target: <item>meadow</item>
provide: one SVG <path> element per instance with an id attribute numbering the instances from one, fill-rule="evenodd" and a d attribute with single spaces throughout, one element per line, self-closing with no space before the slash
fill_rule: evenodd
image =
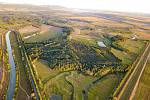
<path id="1" fill-rule="evenodd" d="M 28 74 L 25 67 L 26 65 L 25 63 L 27 62 L 23 61 L 23 58 L 24 54 L 23 56 L 19 47 L 19 44 L 17 39 L 17 35 L 15 33 L 11 33 L 10 36 L 11 45 L 13 50 L 14 57 L 16 65 L 17 73 L 18 71 L 17 75 L 17 79 L 16 82 L 17 80 L 16 84 L 17 82 L 16 88 L 17 92 L 16 90 L 16 99 L 24 99 L 28 98 L 29 95 L 30 97 L 33 92 L 30 82 L 28 78 Z M 31 96 L 30 100 L 32 98 Z M 18 95 L 17 93 L 18 91 Z"/>
<path id="2" fill-rule="evenodd" d="M 90 99 L 95 98 L 95 100 L 107 100 L 112 98 L 112 96 L 111 98 L 112 94 L 114 91 L 119 82 L 119 78 L 115 75 L 111 74 L 113 75 L 109 74 L 111 75 L 108 75 L 102 78 L 102 79 L 95 83 L 91 85 L 89 89 L 88 90 L 88 100 L 92 100 Z"/>
<path id="3" fill-rule="evenodd" d="M 150 81 L 149 75 L 150 73 L 150 58 L 149 56 L 148 61 L 146 65 L 145 69 L 142 75 L 137 89 L 136 92 L 134 99 L 134 100 L 149 99 L 150 99 L 150 95 L 149 97 L 150 93 L 150 85 L 149 87 Z"/>
<path id="4" fill-rule="evenodd" d="M 46 79 L 45 78 L 45 77 L 50 79 L 45 82 L 46 81 L 42 81 L 43 86 L 44 88 L 43 92 L 47 93 L 46 94 L 46 98 L 47 98 L 51 97 L 55 95 L 55 96 L 59 96 L 63 99 L 67 100 L 70 99 L 81 100 L 84 98 L 88 98 L 88 100 L 89 100 L 95 96 L 98 93 L 97 92 L 100 93 L 102 95 L 99 95 L 98 99 L 102 98 L 105 99 L 112 96 L 109 94 L 112 94 L 119 81 L 119 78 L 115 75 L 109 75 L 101 79 L 100 77 L 93 77 L 89 75 L 85 75 L 80 72 L 74 71 L 62 72 L 60 73 L 55 70 L 51 69 L 47 67 L 47 64 L 43 63 L 40 62 L 42 61 L 36 61 L 35 60 L 34 65 L 38 64 L 36 67 L 39 76 L 47 75 L 44 77 L 38 77 L 42 80 Z M 102 91 L 98 89 L 101 89 L 106 91 L 104 92 L 100 92 Z M 88 93 L 86 94 L 85 95 L 85 90 Z M 98 91 L 96 92 L 92 92 L 94 91 Z M 106 85 L 108 86 L 104 86 L 105 85 Z M 105 87 L 105 89 L 103 88 Z M 97 93 L 95 94 L 93 93 Z"/>
<path id="5" fill-rule="evenodd" d="M 148 25 L 149 19 L 143 15 L 138 16 L 134 15 L 122 14 L 110 12 L 104 13 L 106 12 L 97 12 L 93 13 L 89 12 L 73 12 L 65 8 L 58 8 L 63 10 L 54 9 L 56 7 L 46 7 L 26 5 L 20 5 L 22 6 L 14 5 L 10 7 L 3 5 L 5 6 L 0 6 L 1 11 L 0 12 L 0 31 L 5 32 L 11 29 L 15 30 L 19 32 L 22 38 L 25 49 L 31 61 L 30 63 L 33 64 L 33 71 L 35 78 L 36 84 L 38 84 L 39 90 L 43 97 L 45 96 L 47 97 L 43 99 L 54 99 L 57 97 L 63 100 L 80 100 L 85 99 L 90 100 L 94 99 L 95 100 L 103 99 L 101 100 L 113 99 L 112 95 L 115 90 L 120 82 L 126 74 L 130 70 L 131 66 L 135 60 L 144 48 L 146 43 L 149 39 L 149 27 Z M 18 100 L 22 97 L 25 98 L 26 96 L 22 90 L 20 86 L 21 86 L 26 90 L 28 94 L 32 94 L 33 90 L 28 82 L 24 69 L 25 65 L 22 55 L 20 51 L 21 47 L 16 43 L 15 37 L 11 33 L 11 38 L 13 47 L 13 51 L 16 63 L 19 72 L 19 79 L 18 92 L 16 98 Z M 149 90 L 143 89 L 143 85 L 148 84 L 147 80 L 146 82 L 147 77 L 143 76 L 144 78 L 141 79 L 144 83 L 141 82 L 139 86 L 140 91 L 146 91 L 145 98 L 148 94 Z M 137 98 L 145 95 L 138 92 L 137 94 Z M 134 78 L 132 83 L 131 81 L 131 88 L 134 81 L 135 81 Z M 8 11 L 3 11 L 4 7 Z M 147 76 L 147 71 L 143 74 Z M 137 72 L 135 76 L 139 75 L 137 70 Z M 104 46 L 99 45 L 101 42 Z M 127 89 L 130 91 L 130 88 Z M 144 17 L 144 21 L 142 18 Z"/>
<path id="6" fill-rule="evenodd" d="M 125 74 L 128 69 L 128 66 L 132 64 L 137 56 L 141 51 L 145 45 L 146 41 L 136 39 L 132 39 L 132 32 L 128 30 L 124 29 L 113 30 L 109 28 L 107 31 L 107 29 L 97 30 L 93 28 L 87 28 L 87 26 L 82 25 L 82 29 L 78 28 L 56 28 L 56 30 L 53 26 L 47 25 L 42 25 L 37 27 L 40 29 L 35 32 L 27 32 L 27 34 L 30 33 L 30 35 L 37 34 L 33 36 L 26 39 L 24 38 L 27 37 L 26 33 L 22 33 L 27 50 L 28 56 L 29 54 L 32 60 L 33 60 L 33 64 L 38 77 L 41 81 L 43 87 L 42 91 L 46 96 L 46 98 L 53 98 L 57 97 L 65 100 L 72 99 L 79 100 L 86 99 L 90 99 L 94 98 L 98 100 L 101 99 L 108 99 L 112 98 L 112 95 L 119 83 L 121 78 L 117 76 L 114 72 L 122 72 L 122 75 L 126 75 Z M 98 45 L 98 41 L 103 42 L 106 47 L 101 47 Z M 109 31 L 109 34 L 105 33 Z"/>

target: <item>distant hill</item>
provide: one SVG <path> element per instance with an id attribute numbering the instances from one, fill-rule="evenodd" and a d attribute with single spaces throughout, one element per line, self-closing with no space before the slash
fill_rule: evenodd
<path id="1" fill-rule="evenodd" d="M 70 9 L 61 6 L 53 5 L 38 5 L 40 6 L 36 5 L 22 4 L 9 4 L 0 2 L 0 11 L 46 11 L 54 9 L 55 10 L 66 10 L 64 11 L 68 10 Z"/>

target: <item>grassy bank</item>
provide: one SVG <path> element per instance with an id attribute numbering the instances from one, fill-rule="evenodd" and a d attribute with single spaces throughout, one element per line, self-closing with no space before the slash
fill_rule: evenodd
<path id="1" fill-rule="evenodd" d="M 16 34 L 12 32 L 10 35 L 11 47 L 12 45 L 13 53 L 14 57 L 17 70 L 17 80 L 18 78 L 17 82 L 18 80 L 17 85 L 19 87 L 15 87 L 17 88 L 18 92 L 16 96 L 16 98 L 17 100 L 22 99 L 27 99 L 28 97 L 29 96 L 30 96 L 33 91 L 31 85 L 30 86 L 30 81 L 29 81 L 25 67 L 25 65 L 26 67 L 25 62 L 22 58 L 23 55 L 21 53 L 17 39 Z"/>
<path id="2" fill-rule="evenodd" d="M 149 58 L 144 71 L 139 83 L 138 88 L 137 88 L 134 100 L 143 100 L 141 99 L 145 100 L 149 100 L 150 98 L 150 76 L 149 78 L 150 72 L 150 56 Z"/>

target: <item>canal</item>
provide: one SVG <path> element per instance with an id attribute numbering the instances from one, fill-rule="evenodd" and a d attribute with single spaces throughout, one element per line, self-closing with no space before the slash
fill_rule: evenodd
<path id="1" fill-rule="evenodd" d="M 10 77 L 8 89 L 6 97 L 6 100 L 12 100 L 15 90 L 16 82 L 16 69 L 14 59 L 13 57 L 11 45 L 9 36 L 11 32 L 12 31 L 8 31 L 6 34 L 6 42 L 8 54 L 9 63 L 10 67 Z"/>

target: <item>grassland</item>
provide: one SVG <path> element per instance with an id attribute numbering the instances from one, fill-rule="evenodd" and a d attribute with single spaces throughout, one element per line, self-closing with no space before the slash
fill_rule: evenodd
<path id="1" fill-rule="evenodd" d="M 141 52 L 144 47 L 146 42 L 138 40 L 134 40 L 128 39 L 124 41 L 121 41 L 117 42 L 118 45 L 124 49 L 124 51 L 122 51 L 112 48 L 111 51 L 112 53 L 120 59 L 121 59 L 123 64 L 128 64 L 128 65 L 132 64 L 135 59 L 136 59 L 137 55 Z"/>
<path id="2" fill-rule="evenodd" d="M 20 32 L 27 51 L 28 56 L 30 56 L 33 64 L 35 77 L 40 89 L 39 89 L 42 95 L 46 95 L 47 100 L 53 96 L 59 96 L 61 99 L 66 100 L 75 99 L 79 100 L 87 98 L 90 100 L 97 99 L 109 99 L 120 79 L 116 75 L 117 72 L 121 73 L 122 77 L 124 76 L 137 56 L 144 47 L 145 45 L 145 40 L 149 40 L 149 18 L 142 15 L 138 16 L 134 15 L 130 16 L 128 14 L 110 13 L 100 12 L 102 13 L 83 13 L 73 12 L 65 8 L 61 8 L 62 10 L 55 9 L 55 7 L 46 7 L 25 5 L 15 5 L 11 6 L 6 4 L 0 7 L 0 30 L 7 30 L 12 29 L 16 30 Z M 12 42 L 16 59 L 17 67 L 19 68 L 20 74 L 19 80 L 23 88 L 30 94 L 32 93 L 28 89 L 26 79 L 23 67 L 24 63 L 20 55 L 21 55 L 15 40 L 11 39 L 15 42 Z M 25 98 L 25 94 L 21 89 L 21 87 L 19 87 L 17 98 Z M 103 42 L 106 46 L 105 48 L 98 46 L 98 41 Z"/>
<path id="3" fill-rule="evenodd" d="M 54 94 L 59 95 L 61 96 L 63 100 L 68 100 L 72 98 L 72 94 L 73 90 L 72 91 L 73 88 L 71 84 L 68 84 L 70 83 L 66 81 L 65 77 L 71 74 L 68 72 L 64 72 L 66 73 L 62 73 L 53 78 L 47 82 L 44 86 L 44 92 L 46 93 L 47 99 L 52 95 Z"/>
<path id="4" fill-rule="evenodd" d="M 122 63 L 127 64 L 131 64 L 132 62 L 132 58 L 133 60 L 132 56 L 126 53 L 112 48 L 111 51 L 114 55 L 115 55 L 120 59 L 122 60 Z"/>
<path id="5" fill-rule="evenodd" d="M 63 34 L 60 33 L 62 33 L 62 29 L 61 28 L 49 25 L 44 25 L 43 23 L 43 25 L 35 27 L 36 26 L 27 26 L 19 30 L 22 36 L 26 43 L 41 42 L 54 38 L 59 36 Z"/>
<path id="6" fill-rule="evenodd" d="M 65 78 L 73 85 L 74 91 L 74 92 L 73 96 L 74 100 L 83 100 L 83 91 L 86 85 L 90 83 L 96 79 L 98 78 L 96 78 L 91 76 L 85 75 L 84 75 L 81 73 L 75 72 L 71 72 L 71 74 Z"/>
<path id="7" fill-rule="evenodd" d="M 125 23 L 121 23 L 116 21 L 114 21 L 108 18 L 109 19 L 95 16 L 93 17 L 89 17 L 85 16 L 87 17 L 78 16 L 76 17 L 69 17 L 69 19 L 76 20 L 78 20 L 82 22 L 83 21 L 89 22 L 88 26 L 90 26 L 90 23 L 92 23 L 96 25 L 104 27 L 104 26 L 108 26 L 112 28 L 115 28 L 113 27 L 118 28 L 122 28 L 133 27 L 130 25 Z M 80 26 L 82 26 L 81 24 Z M 102 24 L 99 24 L 100 23 Z"/>
<path id="8" fill-rule="evenodd" d="M 33 63 L 40 79 L 42 80 L 42 85 L 43 83 L 44 88 L 43 92 L 45 92 L 46 96 L 47 99 L 53 95 L 60 95 L 62 99 L 67 100 L 69 100 L 71 98 L 72 92 L 72 86 L 66 81 L 65 77 L 68 75 L 70 75 L 70 73 L 68 72 L 60 73 L 59 71 L 55 70 L 49 68 L 47 63 L 41 60 L 36 60 L 38 61 L 34 61 Z"/>
<path id="9" fill-rule="evenodd" d="M 50 67 L 49 69 L 48 63 L 44 62 L 46 61 L 41 60 L 37 60 L 33 62 L 34 65 L 36 69 L 37 73 L 43 84 L 46 83 L 46 82 L 60 73 L 60 71 L 51 69 Z"/>
<path id="10" fill-rule="evenodd" d="M 113 74 L 107 76 L 108 73 L 114 73 L 118 67 L 122 67 L 125 66 L 125 68 L 119 68 L 119 71 L 125 72 L 128 67 L 128 65 L 132 64 L 136 57 L 145 45 L 145 42 L 138 40 L 132 40 L 130 36 L 131 34 L 129 30 L 120 30 L 112 31 L 117 34 L 110 35 L 112 34 L 106 34 L 106 37 L 104 32 L 100 33 L 94 29 L 84 29 L 80 30 L 75 28 L 72 33 L 65 34 L 65 32 L 61 33 L 63 35 L 58 35 L 55 32 L 45 33 L 50 31 L 46 28 L 40 33 L 28 39 L 24 39 L 28 54 L 30 55 L 39 77 L 41 79 L 43 86 L 43 91 L 46 95 L 46 98 L 52 97 L 53 95 L 60 96 L 64 100 L 73 99 L 77 100 L 81 100 L 84 98 L 93 99 L 91 98 L 98 99 L 106 99 L 111 98 L 111 95 L 118 84 L 119 80 L 117 76 Z M 96 42 L 101 41 L 106 44 L 106 48 L 100 48 Z M 99 88 L 104 87 L 105 83 L 107 86 L 101 90 L 105 90 L 104 93 L 96 89 Z M 100 78 L 104 75 L 107 75 L 101 79 L 97 81 L 95 80 Z M 128 36 L 125 37 L 116 33 L 123 34 Z M 35 38 L 39 35 L 42 40 Z M 112 47 L 113 42 L 117 48 Z M 100 71 L 102 69 L 106 69 L 106 71 Z M 98 92 L 100 95 L 94 94 Z M 103 66 L 107 67 L 108 68 L 103 68 Z M 116 68 L 112 68 L 112 66 L 115 67 Z M 66 87 L 65 89 L 62 87 Z"/>
<path id="11" fill-rule="evenodd" d="M 149 78 L 150 70 L 150 56 L 149 58 L 144 71 L 141 78 L 137 89 L 136 92 L 134 99 L 135 100 L 149 100 L 150 98 L 150 76 Z"/>
<path id="12" fill-rule="evenodd" d="M 91 86 L 88 91 L 88 100 L 93 100 L 91 99 L 95 98 L 95 100 L 107 100 L 111 98 L 111 95 L 118 84 L 119 80 L 117 76 L 115 75 L 108 75 L 106 76 Z"/>
<path id="13" fill-rule="evenodd" d="M 144 48 L 146 42 L 140 40 L 136 40 L 128 39 L 127 40 L 119 42 L 118 44 L 124 48 L 130 53 L 139 54 L 142 49 L 143 48 Z"/>
<path id="14" fill-rule="evenodd" d="M 130 31 L 134 32 L 140 39 L 147 40 L 149 40 L 150 38 L 149 29 L 144 29 L 146 30 L 142 29 L 137 29 L 135 28 Z"/>
<path id="15" fill-rule="evenodd" d="M 123 86 L 125 86 L 122 90 L 119 98 L 122 99 L 129 99 L 135 85 L 138 79 L 139 75 L 141 72 L 142 68 L 143 68 L 149 53 L 149 43 L 146 47 L 146 50 L 145 48 L 143 55 L 142 53 L 141 57 L 137 57 L 140 58 L 136 60 L 135 64 L 131 65 L 134 66 L 128 71 L 133 73 L 128 74 L 126 75 L 130 75 L 126 82 L 127 83 Z"/>
<path id="16" fill-rule="evenodd" d="M 5 43 L 6 45 L 5 36 L 4 34 L 1 34 L 1 73 L 0 71 L 1 77 L 0 75 L 1 79 L 0 83 L 1 81 L 0 86 L 0 91 L 1 95 L 0 93 L 0 99 L 5 99 L 6 97 L 6 95 L 8 87 L 9 81 L 9 73 L 8 69 L 9 71 L 8 60 L 8 56 L 6 52 L 7 52 L 6 46 Z M 4 32 L 6 30 L 1 30 L 1 32 Z"/>
<path id="17" fill-rule="evenodd" d="M 21 32 L 22 37 L 28 36 L 29 35 L 33 35 L 30 33 L 34 33 L 39 31 L 40 29 L 39 28 L 32 25 L 29 25 L 24 27 L 20 29 L 19 30 L 20 34 Z"/>
<path id="18" fill-rule="evenodd" d="M 100 79 L 97 77 L 93 77 L 88 75 L 84 75 L 81 73 L 75 71 L 67 72 L 60 73 L 56 75 L 55 71 L 51 70 L 52 71 L 48 71 L 47 68 L 44 68 L 45 65 L 41 65 L 43 66 L 37 66 L 42 68 L 36 68 L 39 69 L 44 69 L 44 70 L 37 70 L 41 72 L 39 73 L 45 74 L 46 71 L 47 75 L 49 73 L 50 76 L 47 77 L 51 77 L 47 82 L 43 84 L 44 86 L 44 92 L 46 93 L 46 97 L 48 98 L 54 95 L 61 96 L 62 99 L 65 100 L 73 99 L 77 100 L 81 100 L 83 99 L 85 95 L 84 92 L 87 87 L 90 83 L 91 84 L 89 89 L 88 96 L 88 100 L 92 99 L 90 98 L 96 98 L 93 96 L 97 95 L 97 92 L 101 94 L 102 95 L 98 95 L 99 97 L 98 96 L 99 100 L 101 98 L 105 99 L 112 96 L 109 94 L 112 94 L 114 90 L 115 87 L 117 86 L 119 78 L 115 75 L 109 75 L 101 79 L 95 83 L 93 84 L 97 79 Z M 104 92 L 100 91 L 101 88 L 105 90 L 106 91 Z M 95 95 L 94 92 L 91 91 L 97 91 Z M 51 75 L 55 75 L 56 76 L 51 76 Z M 45 72 L 43 71 L 45 70 Z M 105 86 L 105 89 L 104 88 Z"/>
<path id="19" fill-rule="evenodd" d="M 84 97 L 84 93 L 82 92 L 86 89 L 87 85 L 91 84 L 98 79 L 98 77 L 94 77 L 77 72 L 76 71 L 66 72 L 61 73 L 56 70 L 55 70 L 48 68 L 48 64 L 46 62 L 39 60 L 38 60 L 33 63 L 35 66 L 37 70 L 37 72 L 41 79 L 44 86 L 44 91 L 46 94 L 47 98 L 51 96 L 57 94 L 55 95 L 60 95 L 62 98 L 63 99 L 67 100 L 71 98 L 74 98 L 76 100 L 82 100 Z M 94 84 L 93 84 L 91 88 L 97 89 L 99 87 L 103 87 L 106 83 L 108 84 L 105 89 L 107 95 L 105 94 L 101 95 L 101 98 L 106 98 L 111 95 L 108 94 L 111 93 L 112 93 L 114 89 L 118 82 L 118 77 L 115 75 L 109 75 L 105 77 L 107 78 L 103 78 Z M 89 92 L 89 99 L 94 97 L 92 96 L 97 94 L 93 94 L 93 92 Z M 91 89 L 88 90 L 91 91 Z M 65 87 L 67 88 L 62 88 Z M 48 81 L 45 81 L 46 80 Z"/>
<path id="20" fill-rule="evenodd" d="M 21 52 L 19 48 L 19 46 L 16 35 L 15 33 L 11 33 L 10 36 L 11 44 L 13 51 L 15 59 L 15 64 L 16 62 L 17 69 L 19 72 L 17 76 L 19 77 L 19 82 L 17 83 L 18 87 L 15 87 L 18 89 L 16 97 L 17 100 L 24 99 L 31 99 L 31 94 L 33 91 L 32 92 L 32 87 L 31 87 L 29 79 L 26 72 L 25 66 L 26 66 L 24 61 L 22 61 L 22 57 Z"/>

